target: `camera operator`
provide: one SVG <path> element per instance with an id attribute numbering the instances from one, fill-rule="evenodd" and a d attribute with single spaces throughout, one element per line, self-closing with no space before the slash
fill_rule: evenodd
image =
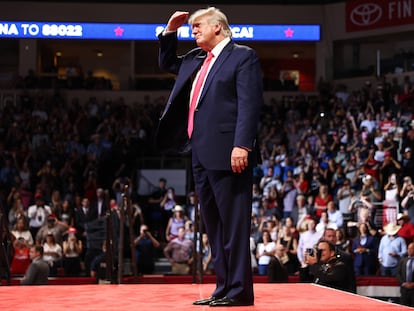
<path id="1" fill-rule="evenodd" d="M 310 267 L 310 272 L 314 277 L 314 283 L 337 289 L 347 291 L 352 291 L 352 286 L 349 274 L 349 270 L 343 260 L 337 256 L 334 244 L 326 240 L 320 240 L 314 249 L 307 249 L 305 256 L 305 260 Z"/>

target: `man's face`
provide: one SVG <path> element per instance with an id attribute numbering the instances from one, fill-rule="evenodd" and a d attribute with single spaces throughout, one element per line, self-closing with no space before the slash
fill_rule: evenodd
<path id="1" fill-rule="evenodd" d="M 41 255 L 37 252 L 36 251 L 36 250 L 33 246 L 31 249 L 30 247 L 29 254 L 31 260 L 32 260 L 40 256 Z"/>
<path id="2" fill-rule="evenodd" d="M 209 24 L 206 16 L 202 16 L 193 21 L 192 27 L 192 32 L 195 38 L 196 44 L 203 49 L 210 51 L 214 47 L 215 43 L 214 41 L 216 37 L 216 35 L 220 30 L 221 25 L 217 24 Z"/>
<path id="3" fill-rule="evenodd" d="M 328 244 L 324 242 L 322 242 L 318 244 L 318 249 L 321 253 L 320 262 L 326 263 L 327 262 L 333 257 L 334 251 L 331 251 Z"/>
<path id="4" fill-rule="evenodd" d="M 329 241 L 333 243 L 334 244 L 336 244 L 337 240 L 336 236 L 336 232 L 333 230 L 326 230 L 324 234 L 324 239 Z"/>
<path id="5" fill-rule="evenodd" d="M 409 256 L 414 256 L 414 243 L 410 243 L 407 248 L 408 257 Z"/>

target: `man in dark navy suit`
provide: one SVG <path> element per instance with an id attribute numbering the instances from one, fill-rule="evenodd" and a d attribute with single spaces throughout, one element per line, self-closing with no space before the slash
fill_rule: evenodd
<path id="1" fill-rule="evenodd" d="M 256 163 L 257 146 L 256 137 L 260 111 L 263 101 L 262 73 L 258 57 L 255 51 L 246 46 L 239 45 L 231 40 L 232 33 L 225 15 L 218 9 L 211 7 L 197 11 L 190 16 L 188 12 L 177 11 L 170 18 L 164 32 L 159 35 L 160 46 L 159 63 L 161 69 L 177 75 L 175 84 L 160 120 L 157 135 L 157 145 L 161 151 L 187 152 L 191 145 L 192 165 L 196 192 L 199 198 L 201 213 L 212 248 L 212 255 L 216 276 L 216 288 L 210 297 L 195 301 L 195 305 L 226 306 L 238 306 L 253 305 L 254 301 L 253 286 L 249 243 L 252 197 L 253 168 Z M 177 30 L 188 20 L 198 47 L 181 56 L 177 56 Z M 199 78 L 206 72 L 206 76 L 199 84 Z"/>

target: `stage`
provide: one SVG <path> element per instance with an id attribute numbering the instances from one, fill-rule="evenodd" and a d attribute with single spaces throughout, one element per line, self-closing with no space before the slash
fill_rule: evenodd
<path id="1" fill-rule="evenodd" d="M 117 310 L 121 311 L 134 310 L 182 311 L 207 310 L 212 309 L 208 306 L 192 306 L 192 301 L 210 296 L 215 284 L 209 283 L 207 284 L 131 284 L 109 285 L 58 285 L 36 286 L 2 286 L 0 290 L 0 310 L 24 310 L 38 311 L 43 310 L 63 311 L 74 310 L 92 311 L 101 310 Z M 254 283 L 255 295 L 255 305 L 247 307 L 237 307 L 236 310 L 263 310 L 322 311 L 326 310 L 339 311 L 351 310 L 366 311 L 378 310 L 387 311 L 412 310 L 411 308 L 358 295 L 348 293 L 312 284 L 298 283 L 279 284 L 261 283 Z"/>

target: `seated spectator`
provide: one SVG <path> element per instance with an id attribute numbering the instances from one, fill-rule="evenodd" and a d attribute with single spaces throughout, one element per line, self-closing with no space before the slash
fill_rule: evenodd
<path id="1" fill-rule="evenodd" d="M 82 241 L 77 239 L 76 234 L 76 229 L 73 227 L 69 227 L 68 233 L 67 240 L 63 241 L 62 250 L 63 248 L 63 256 L 62 263 L 64 270 L 65 275 L 79 275 L 81 272 L 81 256 L 83 248 Z"/>
<path id="2" fill-rule="evenodd" d="M 144 224 L 140 226 L 140 233 L 138 237 L 136 237 L 134 241 L 136 257 L 137 272 L 140 274 L 153 274 L 155 266 L 154 261 L 154 253 L 155 249 L 159 247 L 160 245 L 159 241 L 153 236 L 147 225 Z"/>
<path id="3" fill-rule="evenodd" d="M 50 276 L 56 276 L 57 274 L 58 268 L 61 267 L 62 253 L 62 247 L 58 244 L 56 242 L 54 238 L 53 232 L 49 232 L 46 237 L 46 239 L 43 245 L 44 252 L 43 255 L 43 260 L 47 262 L 49 264 L 50 270 Z"/>
<path id="4" fill-rule="evenodd" d="M 49 267 L 48 263 L 43 260 L 43 247 L 39 245 L 35 245 L 30 247 L 30 251 L 29 252 L 31 261 L 32 261 L 27 270 L 23 278 L 20 283 L 22 285 L 45 285 L 48 283 Z"/>
<path id="5" fill-rule="evenodd" d="M 271 238 L 270 235 L 269 231 L 265 230 L 263 230 L 262 234 L 262 238 L 260 242 L 257 244 L 256 251 L 256 256 L 258 264 L 258 274 L 261 275 L 267 275 L 267 267 L 269 263 L 271 257 L 274 256 L 275 252 L 276 245 Z"/>
<path id="6" fill-rule="evenodd" d="M 164 249 L 164 254 L 165 256 L 172 266 L 172 274 L 189 274 L 191 265 L 193 260 L 194 252 L 193 242 L 190 240 L 185 238 L 185 228 L 181 226 L 178 230 L 178 237 L 170 241 Z"/>
<path id="7" fill-rule="evenodd" d="M 26 271 L 30 264 L 30 258 L 29 251 L 30 253 L 30 248 L 24 238 L 20 237 L 20 238 L 16 239 L 13 244 L 14 249 L 13 256 L 11 262 L 10 269 L 10 273 L 13 275 L 24 275 Z"/>

